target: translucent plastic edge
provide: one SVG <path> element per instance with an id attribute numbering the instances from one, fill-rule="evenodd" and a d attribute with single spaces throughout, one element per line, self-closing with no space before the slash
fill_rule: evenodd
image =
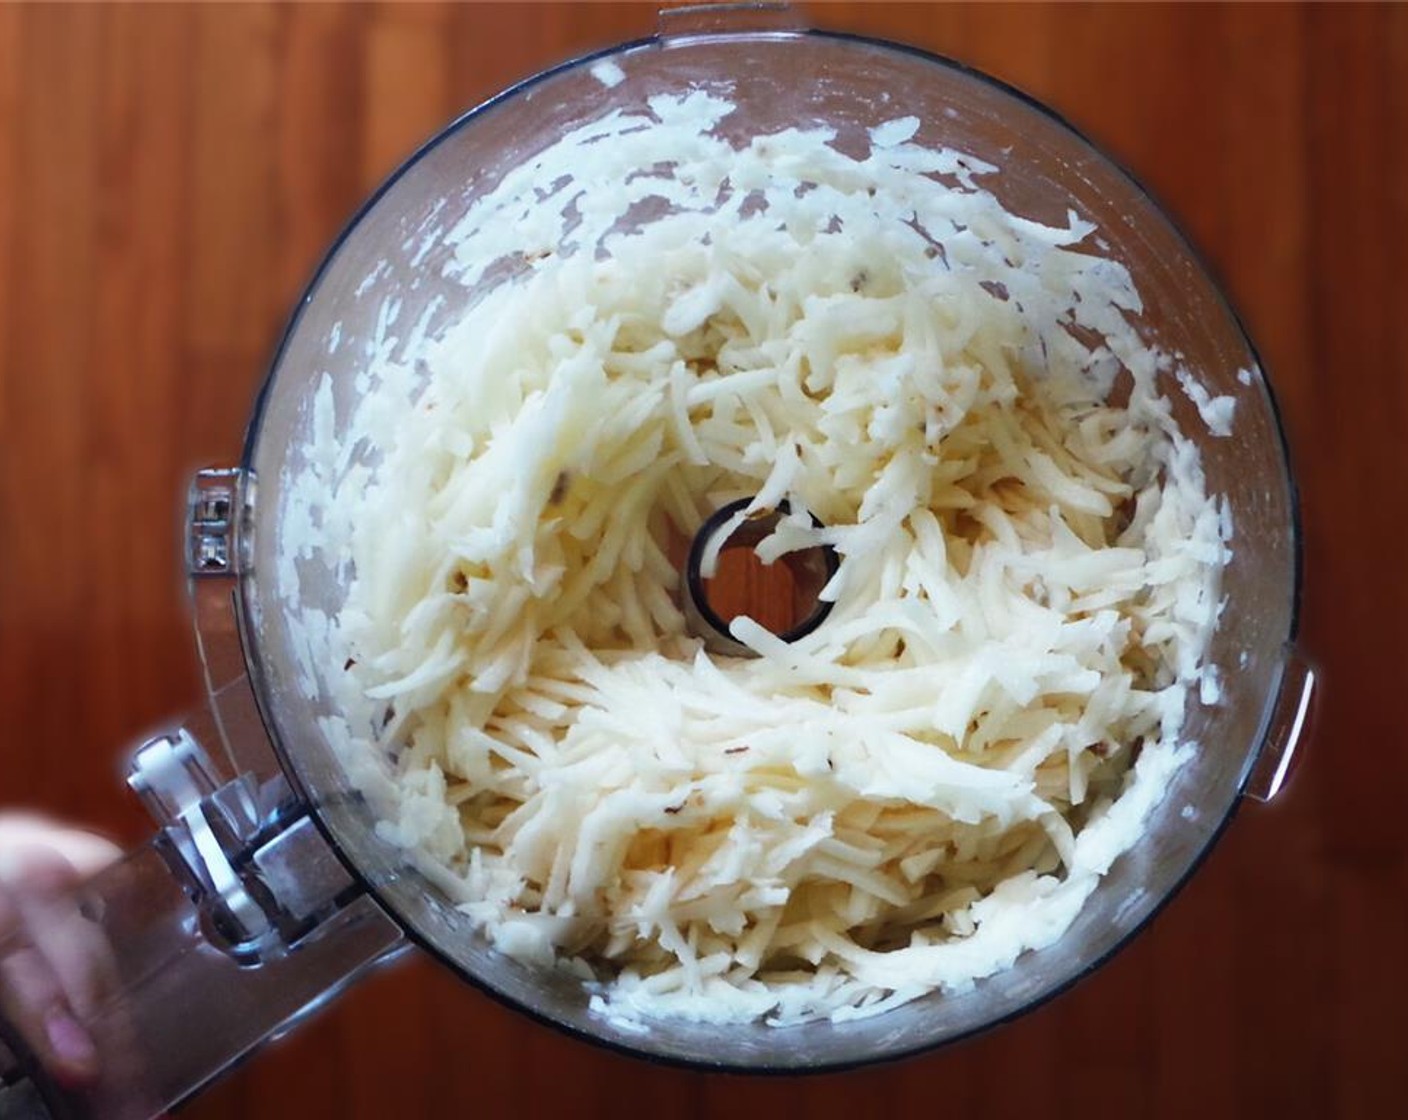
<path id="1" fill-rule="evenodd" d="M 1294 647 L 1288 647 L 1272 705 L 1261 733 L 1261 745 L 1243 783 L 1242 794 L 1258 802 L 1270 803 L 1284 787 L 1294 767 L 1303 755 L 1301 748 L 1308 734 L 1318 678 L 1314 668 Z"/>

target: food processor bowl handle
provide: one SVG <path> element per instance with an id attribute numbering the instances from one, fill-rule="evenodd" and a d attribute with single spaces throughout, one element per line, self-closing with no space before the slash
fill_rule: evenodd
<path id="1" fill-rule="evenodd" d="M 249 774 L 218 785 L 209 759 L 189 730 L 149 739 L 134 755 L 129 781 L 163 825 L 154 839 L 46 908 L 50 918 L 42 930 L 19 930 L 0 940 L 0 964 L 12 969 L 43 958 L 49 945 L 79 946 L 84 992 L 68 992 L 71 1009 L 90 1035 L 97 1055 L 97 1075 L 87 1084 L 65 1084 L 47 1075 L 32 1037 L 11 1023 L 0 1035 L 0 1120 L 36 1117 L 136 1120 L 162 1114 L 254 1049 L 318 1008 L 371 965 L 388 959 L 407 944 L 400 928 L 354 881 L 280 778 L 257 785 Z"/>

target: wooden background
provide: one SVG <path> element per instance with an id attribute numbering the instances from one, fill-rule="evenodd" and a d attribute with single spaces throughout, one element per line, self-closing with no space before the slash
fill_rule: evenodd
<path id="1" fill-rule="evenodd" d="M 1303 491 L 1308 560 L 1303 642 L 1324 668 L 1323 705 L 1308 760 L 1274 807 L 1247 809 L 1195 881 L 1146 934 L 1089 982 L 1015 1025 L 939 1054 L 869 1071 L 796 1081 L 704 1077 L 618 1057 L 554 1035 L 485 1000 L 424 959 L 376 976 L 299 1033 L 224 1080 L 187 1110 L 191 1117 L 508 1115 L 857 1116 L 930 1112 L 948 1116 L 1373 1117 L 1398 1113 L 1408 981 L 1404 689 L 1408 588 L 1408 7 L 957 7 L 830 4 L 810 8 L 814 23 L 909 40 L 984 68 L 1050 102 L 1136 171 L 1206 251 L 1260 343 L 1287 416 Z M 348 214 L 412 147 L 461 109 L 563 56 L 651 31 L 654 11 L 643 5 L 0 7 L 0 800 L 48 807 L 134 842 L 148 826 L 117 780 L 119 756 L 143 729 L 198 702 L 197 676 L 177 571 L 178 508 L 190 468 L 231 460 L 273 340 L 309 272 Z"/>

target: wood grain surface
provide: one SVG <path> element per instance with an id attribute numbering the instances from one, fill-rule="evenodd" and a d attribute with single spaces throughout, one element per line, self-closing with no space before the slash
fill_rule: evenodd
<path id="1" fill-rule="evenodd" d="M 1271 807 L 1245 810 L 1198 876 L 1147 932 L 1089 981 L 1010 1027 L 929 1057 L 844 1075 L 773 1081 L 699 1075 L 618 1057 L 553 1034 L 477 995 L 425 958 L 377 974 L 299 1032 L 227 1077 L 187 1109 L 189 1117 L 734 1116 L 1372 1117 L 1398 1115 L 1408 987 L 1408 755 L 1403 715 L 1408 595 L 1408 7 L 970 7 L 846 4 L 809 7 L 813 23 L 906 40 L 971 63 L 1048 101 L 1135 171 L 1205 251 L 1259 343 L 1285 411 L 1303 495 L 1307 562 L 1303 641 L 1325 674 L 1318 726 L 1290 790 Z M 197 671 L 178 572 L 179 506 L 190 469 L 232 459 L 275 336 L 320 255 L 357 203 L 421 141 L 457 112 L 562 57 L 652 31 L 653 8 L 628 4 L 377 6 L 0 6 L 0 802 L 45 807 L 135 842 L 149 826 L 117 780 L 120 758 L 141 731 L 198 701 Z"/>

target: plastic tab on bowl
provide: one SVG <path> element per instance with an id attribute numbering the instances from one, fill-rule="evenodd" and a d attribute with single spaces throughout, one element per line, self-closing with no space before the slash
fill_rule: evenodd
<path id="1" fill-rule="evenodd" d="M 1297 749 L 1308 726 L 1316 679 L 1314 668 L 1295 650 L 1291 649 L 1288 653 L 1276 703 L 1266 734 L 1265 742 L 1243 789 L 1243 794 L 1258 801 L 1267 802 L 1274 798 L 1286 782 L 1298 753 Z"/>
<path id="2" fill-rule="evenodd" d="M 746 2 L 742 3 L 706 3 L 659 9 L 657 25 L 658 35 L 663 40 L 743 33 L 765 34 L 798 32 L 807 26 L 789 3 Z"/>

